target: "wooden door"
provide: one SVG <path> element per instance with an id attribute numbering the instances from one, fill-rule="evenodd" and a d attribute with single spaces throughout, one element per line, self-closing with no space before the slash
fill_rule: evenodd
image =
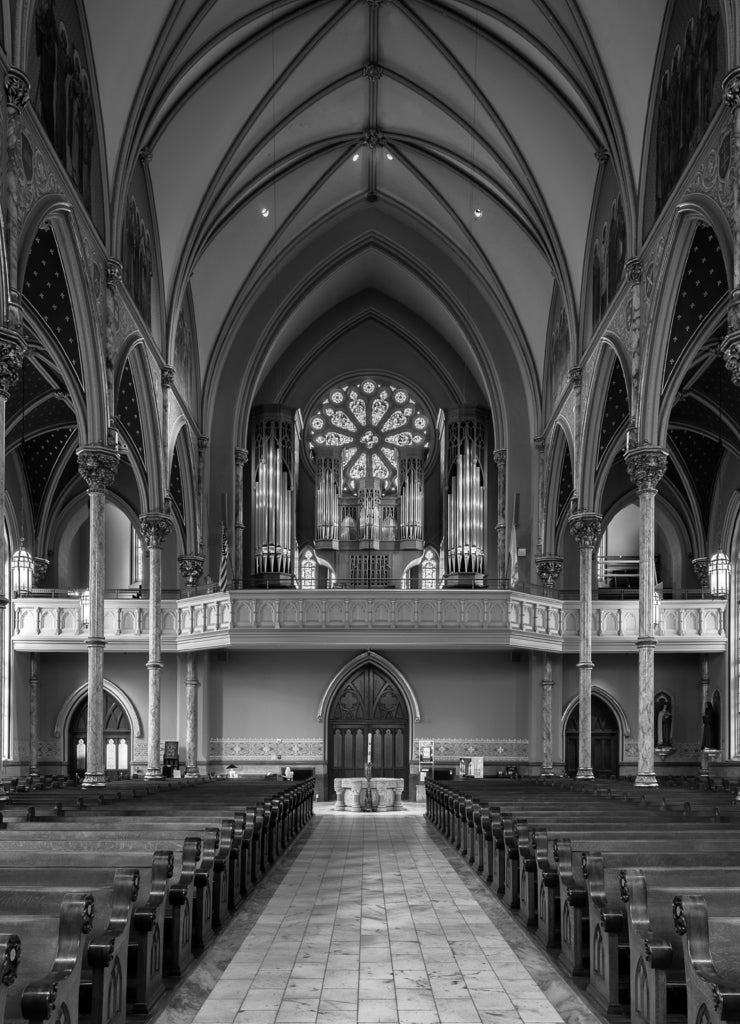
<path id="1" fill-rule="evenodd" d="M 408 797 L 409 773 L 409 722 L 406 704 L 397 685 L 374 667 L 368 666 L 357 671 L 342 687 L 332 702 L 328 719 L 328 745 L 330 794 L 334 792 L 334 782 L 338 777 L 363 777 L 370 750 L 373 776 L 405 779 L 404 797 Z"/>
<path id="2" fill-rule="evenodd" d="M 591 763 L 595 778 L 617 778 L 619 769 L 619 733 L 617 721 L 613 713 L 606 703 L 595 695 L 591 697 Z M 577 704 L 573 710 L 566 725 L 565 744 L 565 768 L 567 776 L 575 776 L 578 769 L 579 731 L 579 709 Z"/>

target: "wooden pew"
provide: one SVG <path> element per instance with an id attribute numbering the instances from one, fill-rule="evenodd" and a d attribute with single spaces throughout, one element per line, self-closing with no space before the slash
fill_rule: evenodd
<path id="1" fill-rule="evenodd" d="M 719 907 L 712 907 L 711 898 L 700 894 L 675 895 L 674 900 L 674 927 L 682 938 L 686 981 L 687 1020 L 710 1024 L 740 1020 L 740 965 L 738 961 L 738 947 L 740 940 L 740 890 L 736 890 L 734 899 L 724 896 Z"/>
<path id="2" fill-rule="evenodd" d="M 5 1009 L 9 987 L 16 982 L 17 973 L 22 947 L 20 938 L 15 932 L 0 932 L 0 950 L 2 954 L 0 961 L 0 1021 L 5 1021 Z"/>

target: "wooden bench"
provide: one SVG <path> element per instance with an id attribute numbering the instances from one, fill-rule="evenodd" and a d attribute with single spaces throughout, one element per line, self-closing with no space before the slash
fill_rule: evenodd
<path id="1" fill-rule="evenodd" d="M 0 961 L 0 1022 L 5 1020 L 5 1009 L 9 987 L 16 982 L 17 973 L 22 947 L 19 935 L 13 932 L 0 932 L 0 950 L 2 954 Z"/>
<path id="2" fill-rule="evenodd" d="M 682 938 L 685 970 L 688 1020 L 709 1024 L 740 1020 L 740 964 L 738 960 L 738 949 L 740 942 L 740 890 L 736 890 L 735 898 L 723 897 L 721 907 L 712 908 L 711 897 L 700 894 L 675 895 L 674 900 L 674 927 Z"/>

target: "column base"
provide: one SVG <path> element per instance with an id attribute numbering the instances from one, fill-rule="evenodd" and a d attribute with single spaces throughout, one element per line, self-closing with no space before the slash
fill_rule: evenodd
<path id="1" fill-rule="evenodd" d="M 92 788 L 96 787 L 100 788 L 106 786 L 106 779 L 104 773 L 86 773 L 81 784 L 81 788 Z"/>
<path id="2" fill-rule="evenodd" d="M 164 779 L 161 768 L 148 768 L 144 776 L 145 780 L 160 781 Z"/>
<path id="3" fill-rule="evenodd" d="M 184 777 L 199 777 L 200 775 L 199 771 L 197 766 L 186 766 L 184 773 Z"/>
<path id="4" fill-rule="evenodd" d="M 543 777 L 547 778 L 554 777 L 555 773 L 553 769 L 549 768 L 545 769 L 544 768 L 539 772 L 539 777 Z"/>
<path id="5" fill-rule="evenodd" d="M 658 788 L 659 784 L 654 772 L 645 772 L 637 775 L 634 782 L 634 787 L 639 788 Z"/>
<path id="6" fill-rule="evenodd" d="M 595 778 L 592 768 L 584 768 L 578 770 L 575 777 L 577 779 L 594 780 Z"/>

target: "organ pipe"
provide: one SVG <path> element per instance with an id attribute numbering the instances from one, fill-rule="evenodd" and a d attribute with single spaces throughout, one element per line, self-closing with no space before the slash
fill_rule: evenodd
<path id="1" fill-rule="evenodd" d="M 482 574 L 485 570 L 485 516 L 486 494 L 485 423 L 482 415 L 473 410 L 461 411 L 456 415 L 454 411 L 448 415 L 446 427 L 446 528 L 447 574 Z"/>
<path id="2" fill-rule="evenodd" d="M 341 458 L 335 449 L 328 448 L 324 450 L 316 448 L 314 452 L 316 471 L 315 498 L 315 540 L 322 542 L 332 542 L 337 540 L 339 535 L 339 499 L 341 488 Z"/>
<path id="3" fill-rule="evenodd" d="M 292 574 L 294 544 L 295 458 L 294 423 L 290 411 L 269 407 L 255 412 L 254 430 L 253 527 L 255 570 L 257 574 Z"/>

